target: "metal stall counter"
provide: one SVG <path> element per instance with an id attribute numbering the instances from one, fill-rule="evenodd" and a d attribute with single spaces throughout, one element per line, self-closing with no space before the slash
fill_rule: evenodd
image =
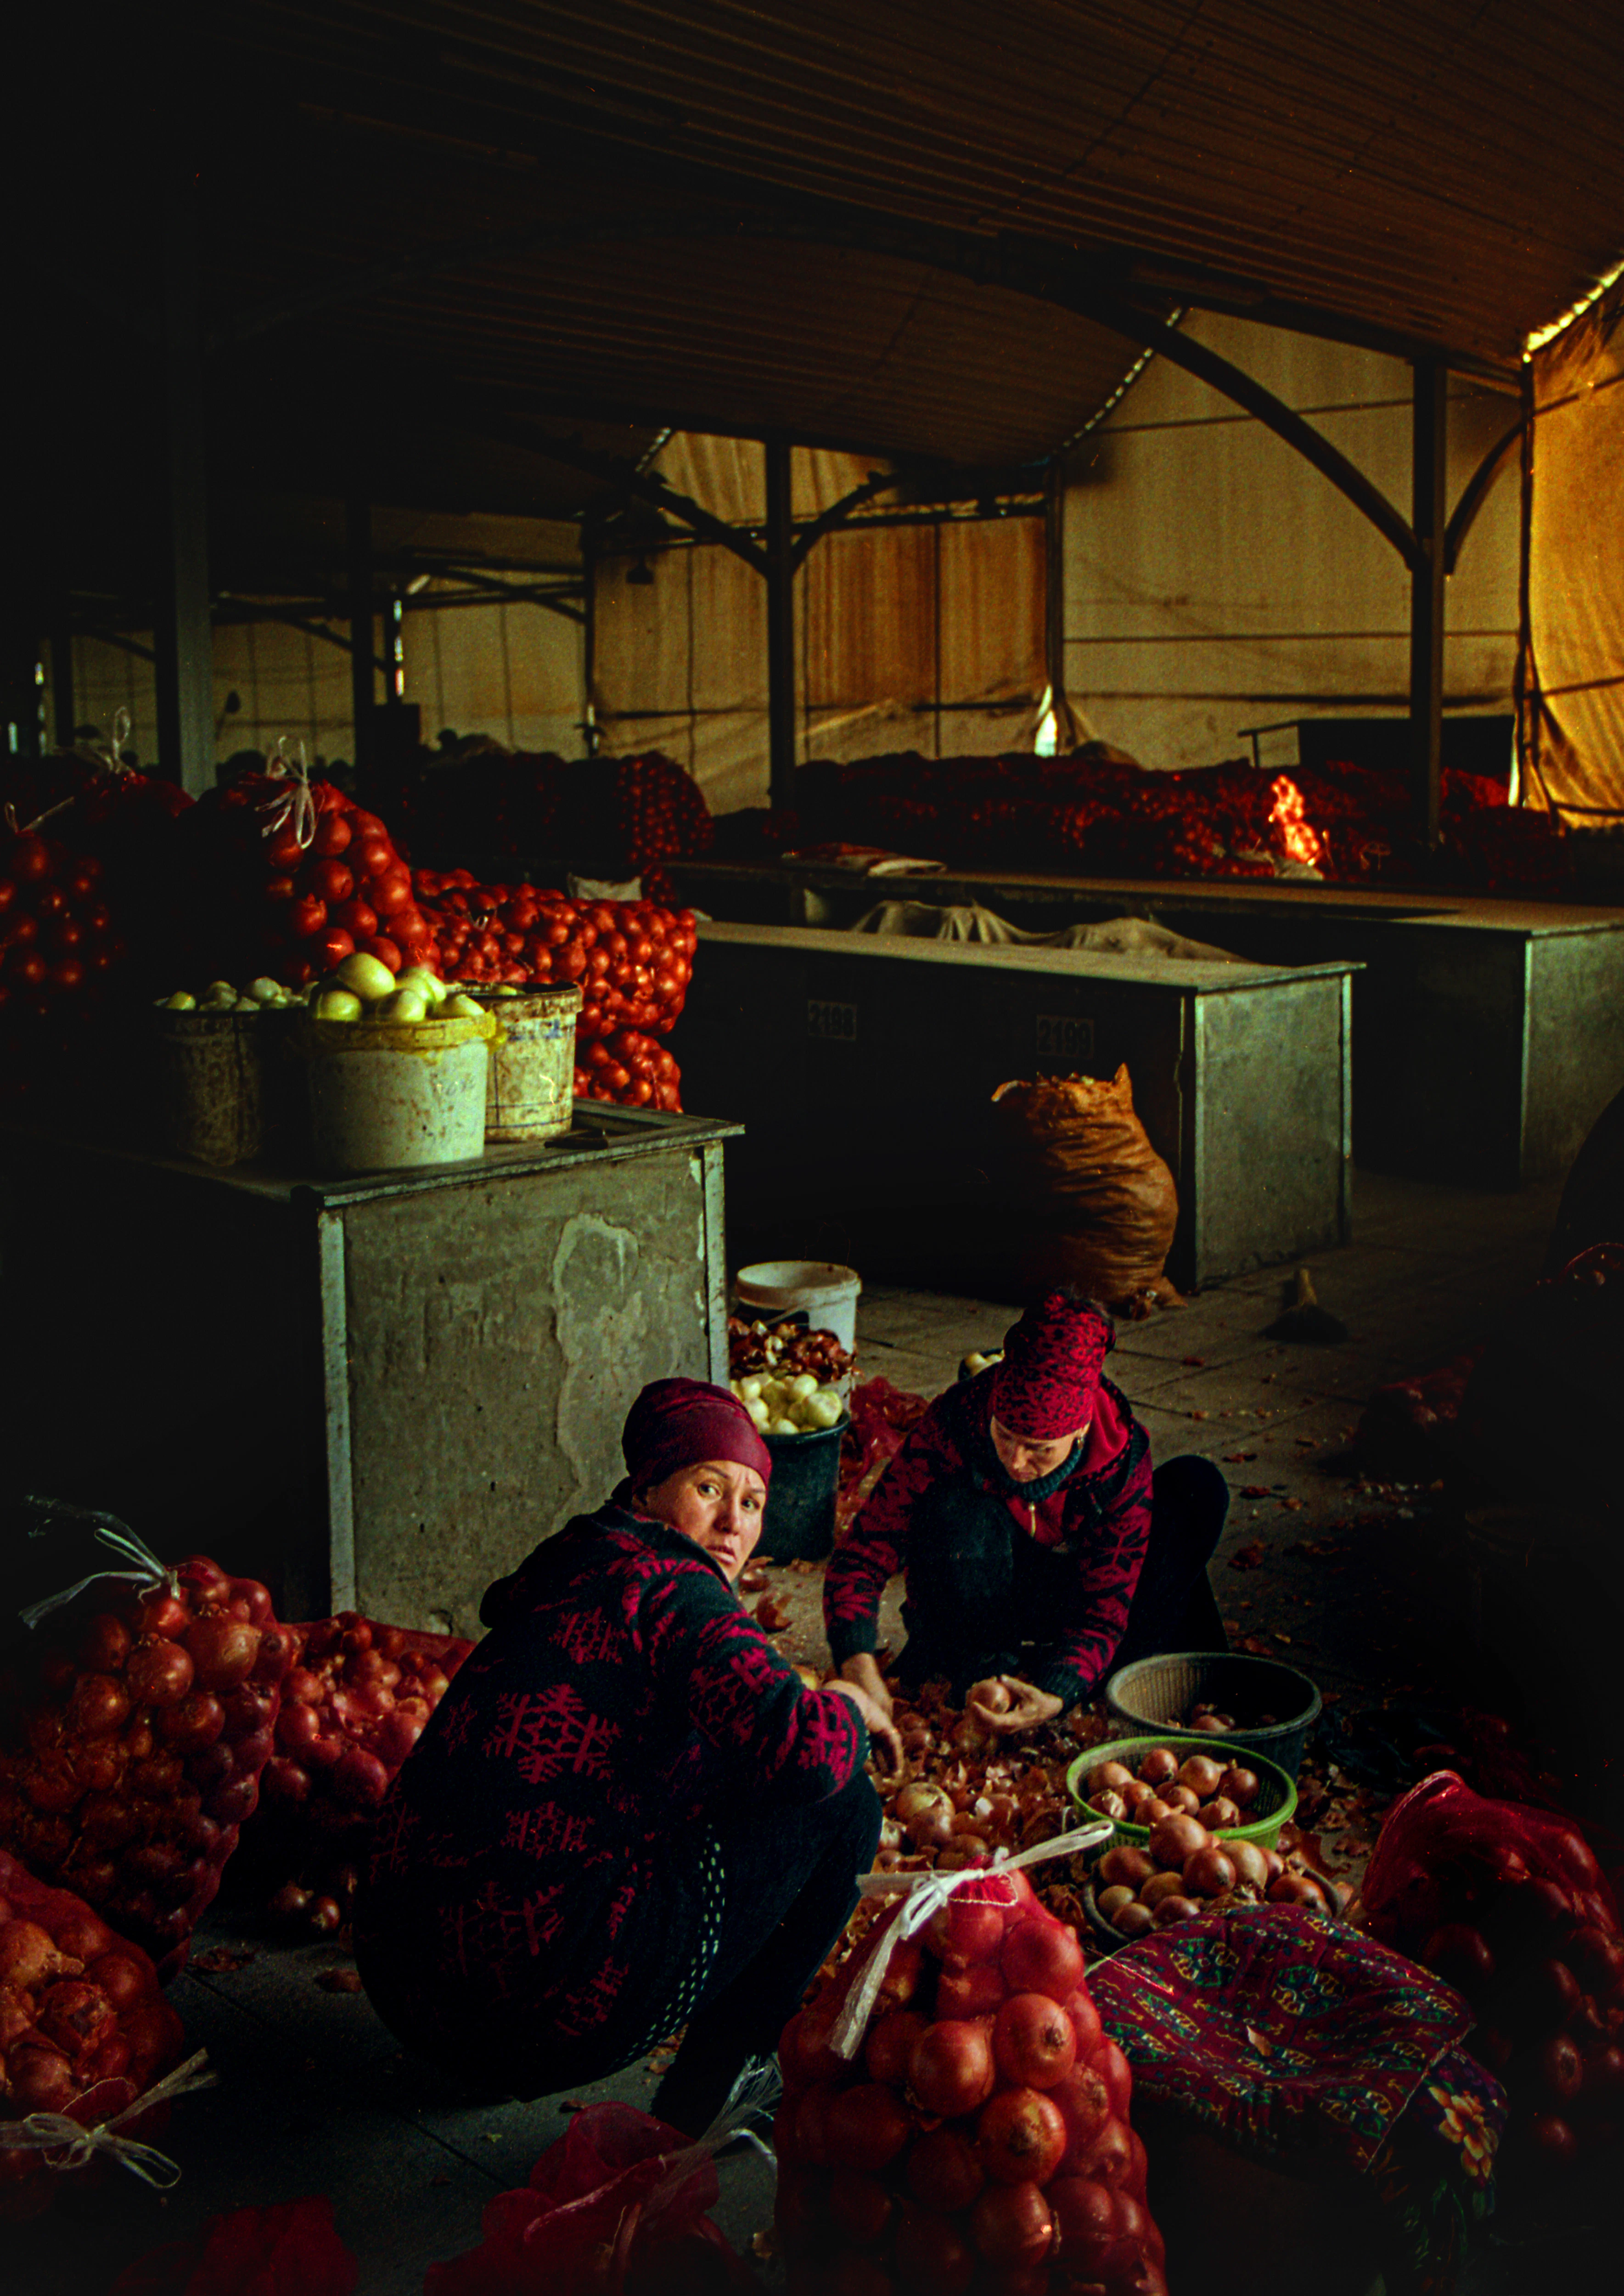
<path id="1" fill-rule="evenodd" d="M 852 1230 L 871 1263 L 970 1292 L 1000 1278 L 996 1193 L 987 1192 L 988 1103 L 1000 1082 L 1037 1072 L 1109 1075 L 1126 1062 L 1140 1120 L 1176 1181 L 1180 1212 L 1167 1273 L 1184 1290 L 1347 1240 L 1350 1177 L 1349 1004 L 1355 965 L 1343 962 L 1294 967 L 930 940 L 805 929 L 706 922 L 700 929 L 703 959 L 673 1040 L 685 1084 L 707 1105 L 749 1116 L 748 1136 L 729 1153 L 729 1192 L 735 1223 L 768 1227 L 796 1202 Z"/>
<path id="2" fill-rule="evenodd" d="M 727 1379 L 722 1148 L 736 1124 L 578 1103 L 570 1131 L 537 1144 L 492 1146 L 472 1161 L 334 1180 L 252 1164 L 223 1169 L 16 1128 L 0 1131 L 0 1320 L 4 1329 L 4 1496 L 38 1489 L 125 1515 L 166 1555 L 201 1548 L 273 1582 L 283 1616 L 310 1617 L 345 1607 L 422 1629 L 474 1633 L 482 1589 L 577 1512 L 598 1505 L 622 1472 L 618 1435 L 630 1402 L 646 1381 L 670 1374 Z"/>
<path id="3" fill-rule="evenodd" d="M 1564 1176 L 1601 1111 L 1624 1085 L 1624 909 L 1456 890 L 1396 890 L 1296 881 L 1116 879 L 1002 870 L 899 872 L 877 878 L 809 865 L 683 864 L 677 872 L 683 898 L 716 916 L 742 922 L 845 928 L 881 899 L 985 906 L 1025 931 L 1136 915 L 1266 964 L 1296 967 L 1343 959 L 1361 966 L 1353 1004 L 1357 1161 L 1370 1168 L 1470 1185 L 1510 1189 Z"/>

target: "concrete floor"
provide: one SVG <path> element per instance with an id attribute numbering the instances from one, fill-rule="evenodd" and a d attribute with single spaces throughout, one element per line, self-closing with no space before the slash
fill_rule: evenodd
<path id="1" fill-rule="evenodd" d="M 1484 1332 L 1538 1273 L 1556 1204 L 1554 1188 L 1496 1197 L 1359 1175 L 1353 1242 L 1313 1262 L 1321 1300 L 1349 1327 L 1345 1345 L 1289 1348 L 1262 1336 L 1281 1302 L 1282 1270 L 1214 1287 L 1179 1311 L 1122 1328 L 1109 1368 L 1143 1416 L 1158 1458 L 1198 1449 L 1224 1461 L 1236 1495 L 1214 1575 L 1234 1640 L 1248 1635 L 1310 1671 L 1324 1688 L 1365 1703 L 1407 1690 L 1493 1693 L 1468 1634 L 1468 1603 L 1448 1527 L 1432 1521 L 1427 1494 L 1366 1485 L 1340 1461 L 1365 1398 L 1381 1382 L 1442 1362 Z M 184 1974 L 171 1992 L 193 2046 L 208 2047 L 221 2087 L 176 2103 L 166 2144 L 186 2173 L 168 2197 L 116 2171 L 94 2192 L 63 2191 L 53 2215 L 0 2234 L 0 2287 L 7 2296 L 102 2296 L 125 2262 L 223 2209 L 326 2193 L 341 2234 L 361 2258 L 361 2296 L 418 2296 L 426 2264 L 474 2246 L 486 2202 L 524 2180 L 534 2159 L 565 2127 L 562 2099 L 494 2108 L 445 2095 L 404 2058 L 362 1996 L 323 1989 L 320 1976 L 347 1960 L 332 1944 L 290 1948 L 273 1940 L 246 1904 L 215 1911 L 200 1942 L 240 1946 L 251 1956 L 234 1970 Z M 964 1352 L 997 1342 L 1012 1315 L 999 1305 L 878 1287 L 865 1293 L 858 1319 L 861 1372 L 928 1395 L 952 1380 Z M 757 2155 L 725 2161 L 718 2220 L 738 2247 L 769 2222 L 773 2172 Z M 816 1571 L 775 1570 L 795 1619 L 783 1642 L 794 1654 L 822 1658 Z M 582 2095 L 646 2102 L 654 2076 L 640 2066 Z M 1546 2296 L 1509 2255 L 1494 2284 L 1500 2296 Z"/>

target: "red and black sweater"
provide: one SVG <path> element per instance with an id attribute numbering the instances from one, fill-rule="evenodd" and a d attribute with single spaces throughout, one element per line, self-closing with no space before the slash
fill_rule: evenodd
<path id="1" fill-rule="evenodd" d="M 497 2035 L 505 2004 L 545 2013 L 561 2037 L 579 2039 L 626 2013 L 672 1948 L 654 1918 L 662 1873 L 707 1837 L 710 1821 L 817 1802 L 841 1792 L 865 1760 L 868 1733 L 847 1696 L 808 1688 L 746 1614 L 713 1558 L 677 1530 L 610 1505 L 546 1541 L 485 1601 L 491 1630 L 459 1671 L 382 1806 L 357 1924 L 357 1947 L 368 1984 L 402 2036 L 426 2048 L 466 2046 L 472 2023 Z M 411 1972 L 410 2002 L 397 1979 Z"/>
<path id="2" fill-rule="evenodd" d="M 985 1373 L 939 1395 L 909 1434 L 828 1563 L 824 1598 L 825 1628 L 835 1663 L 875 1647 L 877 1611 L 890 1577 L 909 1569 L 908 1529 L 911 1513 L 925 1492 L 947 1478 L 964 1476 L 1005 1502 L 1019 1530 L 1074 1566 L 1078 1600 L 1069 1614 L 1076 1620 L 1029 1676 L 1035 1686 L 1072 1705 L 1106 1675 L 1124 1630 L 1148 1543 L 1152 1504 L 1150 1442 L 1120 1390 L 1102 1379 L 1094 1417 L 1076 1463 L 1029 1488 L 1014 1484 L 1001 1470 L 990 1440 L 991 1374 Z"/>

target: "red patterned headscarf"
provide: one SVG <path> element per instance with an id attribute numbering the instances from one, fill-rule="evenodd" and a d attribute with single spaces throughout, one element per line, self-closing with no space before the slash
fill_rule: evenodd
<path id="1" fill-rule="evenodd" d="M 1110 1321 L 1098 1309 L 1054 1291 L 1035 1304 L 1007 1333 L 1004 1358 L 992 1374 L 991 1411 L 1012 1433 L 1034 1441 L 1053 1441 L 1077 1431 L 1092 1420 L 1103 1360 L 1115 1338 Z"/>
<path id="2" fill-rule="evenodd" d="M 726 1389 L 683 1377 L 655 1381 L 644 1388 L 631 1407 L 620 1439 L 631 1491 L 646 1490 L 684 1467 L 710 1461 L 726 1461 L 750 1466 L 770 1483 L 772 1456 L 742 1403 Z"/>

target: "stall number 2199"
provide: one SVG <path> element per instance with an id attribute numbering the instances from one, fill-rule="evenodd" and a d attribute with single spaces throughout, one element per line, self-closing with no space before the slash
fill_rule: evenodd
<path id="1" fill-rule="evenodd" d="M 1074 1064 L 1092 1059 L 1094 1053 L 1094 1024 L 1091 1019 L 1078 1016 L 1038 1013 L 1036 1017 L 1036 1054 L 1039 1060 L 1056 1060 Z"/>

